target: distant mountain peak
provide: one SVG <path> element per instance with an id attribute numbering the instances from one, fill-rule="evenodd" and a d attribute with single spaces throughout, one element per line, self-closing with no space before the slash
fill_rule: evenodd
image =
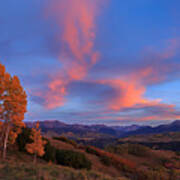
<path id="1" fill-rule="evenodd" d="M 176 120 L 171 123 L 171 124 L 176 125 L 180 125 L 180 120 Z"/>
<path id="2" fill-rule="evenodd" d="M 176 132 L 180 131 L 180 120 L 177 120 L 171 123 L 167 124 L 163 124 L 155 127 L 149 126 L 142 126 L 134 124 L 129 126 L 107 126 L 103 124 L 97 125 L 99 124 L 93 125 L 71 124 L 67 124 L 58 120 L 47 120 L 43 121 L 40 121 L 40 126 L 42 130 L 42 131 L 46 132 L 51 131 L 58 133 L 56 134 L 69 133 L 69 132 L 80 135 L 81 134 L 82 136 L 88 134 L 88 133 L 97 134 L 103 134 L 108 136 L 119 137 L 125 137 L 130 135 L 151 134 L 161 133 Z M 28 122 L 26 123 L 27 127 L 33 127 L 35 122 Z"/>

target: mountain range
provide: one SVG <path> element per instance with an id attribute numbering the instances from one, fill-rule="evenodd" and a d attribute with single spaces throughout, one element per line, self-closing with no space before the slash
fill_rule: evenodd
<path id="1" fill-rule="evenodd" d="M 68 124 L 55 120 L 51 121 L 50 120 L 46 121 L 40 121 L 40 127 L 43 133 L 51 132 L 55 133 L 59 135 L 65 134 L 69 134 L 74 135 L 80 137 L 88 137 L 95 136 L 112 137 L 116 138 L 125 137 L 132 135 L 141 135 L 162 133 L 175 132 L 180 132 L 180 120 L 177 120 L 169 124 L 160 125 L 155 127 L 149 126 L 132 125 L 130 126 L 116 126 L 96 125 L 90 125 L 72 124 Z M 33 127 L 34 123 L 35 122 L 26 122 L 27 127 Z"/>

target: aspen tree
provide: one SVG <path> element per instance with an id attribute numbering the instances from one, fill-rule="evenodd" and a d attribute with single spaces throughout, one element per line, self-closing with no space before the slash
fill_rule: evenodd
<path id="1" fill-rule="evenodd" d="M 25 92 L 23 89 L 17 76 L 15 76 L 11 77 L 11 75 L 5 71 L 5 67 L 4 66 L 0 64 L 0 111 L 1 131 L 1 135 L 0 140 L 2 145 L 2 149 L 3 159 L 7 158 L 6 157 L 7 146 L 9 142 L 14 143 L 18 134 L 21 132 L 21 128 L 26 125 L 23 123 L 24 117 L 24 115 L 26 111 L 27 101 L 27 97 Z"/>
<path id="2" fill-rule="evenodd" d="M 36 123 L 35 128 L 32 128 L 32 134 L 30 138 L 32 139 L 33 143 L 29 144 L 26 145 L 26 149 L 29 153 L 34 155 L 34 158 L 33 162 L 36 163 L 37 159 L 37 155 L 38 156 L 42 157 L 45 153 L 44 148 L 45 143 L 46 145 L 46 141 L 44 141 L 41 134 L 41 130 L 39 128 L 39 123 Z"/>

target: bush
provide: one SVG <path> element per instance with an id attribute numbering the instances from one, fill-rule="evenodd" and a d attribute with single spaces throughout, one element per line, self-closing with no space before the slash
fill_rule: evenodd
<path id="1" fill-rule="evenodd" d="M 50 162 L 55 162 L 56 160 L 56 151 L 57 151 L 55 147 L 50 144 L 49 140 L 46 140 L 47 144 L 46 142 L 45 149 L 45 153 L 43 157 L 43 159 L 49 162 L 52 161 Z"/>
<path id="2" fill-rule="evenodd" d="M 102 156 L 101 155 L 100 160 L 104 165 L 109 166 L 111 165 L 111 159 L 107 156 Z"/>
<path id="3" fill-rule="evenodd" d="M 75 147 L 77 147 L 77 143 L 73 140 L 71 140 L 63 136 L 59 136 L 61 137 L 53 137 L 53 139 L 63 141 L 61 142 L 65 142 L 74 146 Z"/>
<path id="4" fill-rule="evenodd" d="M 91 168 L 91 161 L 89 161 L 83 153 L 73 151 L 69 150 L 56 150 L 56 159 L 58 164 L 72 167 L 76 169 L 86 169 L 90 170 Z"/>
<path id="5" fill-rule="evenodd" d="M 128 149 L 126 144 L 121 144 L 123 145 L 110 145 L 106 147 L 106 149 L 108 152 L 117 154 L 121 155 L 127 153 L 128 153 Z"/>
<path id="6" fill-rule="evenodd" d="M 107 164 L 105 165 L 110 165 L 110 164 L 119 170 L 121 170 L 125 172 L 130 172 L 135 170 L 136 166 L 137 165 L 133 162 L 129 160 L 124 158 L 111 153 L 105 151 L 91 146 L 89 146 L 86 148 L 86 152 L 93 154 L 97 156 L 98 156 L 101 161 L 102 162 Z"/>
<path id="7" fill-rule="evenodd" d="M 158 156 L 160 157 L 155 157 L 158 164 L 160 164 L 162 166 L 167 166 L 165 165 L 171 163 L 171 160 L 165 157 L 164 157 Z"/>
<path id="8" fill-rule="evenodd" d="M 30 138 L 31 134 L 31 129 L 26 127 L 22 129 L 22 131 L 18 136 L 16 140 L 18 147 L 19 151 L 26 151 L 25 147 L 27 143 L 32 143 L 32 139 Z"/>
<path id="9" fill-rule="evenodd" d="M 128 144 L 128 153 L 133 155 L 142 157 L 147 156 L 150 150 L 149 149 L 149 148 L 139 144 Z"/>
<path id="10" fill-rule="evenodd" d="M 98 156 L 100 155 L 98 151 L 96 149 L 89 146 L 86 147 L 86 152 L 90 154 L 92 154 Z"/>

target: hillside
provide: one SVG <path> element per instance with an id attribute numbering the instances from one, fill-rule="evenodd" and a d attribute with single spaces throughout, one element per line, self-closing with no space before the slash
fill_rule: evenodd
<path id="1" fill-rule="evenodd" d="M 65 143 L 61 141 L 51 139 L 50 142 L 51 140 L 52 145 L 59 149 L 66 149 L 75 151 L 80 152 L 82 152 L 90 161 L 91 159 L 92 165 L 92 170 L 99 172 L 104 173 L 110 176 L 116 178 L 114 177 L 118 177 L 123 176 L 121 172 L 119 172 L 116 168 L 107 166 L 102 163 L 100 159 L 96 155 L 90 154 L 86 152 L 85 147 L 81 146 L 83 147 L 74 147 L 74 146 L 67 143 Z"/>
<path id="2" fill-rule="evenodd" d="M 87 158 L 92 162 L 92 166 L 91 170 L 80 169 L 76 169 L 66 166 L 58 165 L 54 162 L 47 162 L 40 158 L 38 160 L 38 164 L 35 165 L 32 163 L 33 157 L 24 152 L 18 150 L 16 146 L 11 146 L 8 152 L 8 156 L 6 161 L 1 161 L 0 164 L 0 180 L 88 180 L 124 180 L 128 179 L 122 176 L 124 175 L 121 176 L 117 169 L 112 169 L 102 164 L 96 156 L 89 154 L 88 154 L 83 150 L 81 150 L 69 144 L 64 142 L 51 139 L 49 139 L 53 146 L 59 149 L 75 151 L 76 152 L 81 152 L 86 155 Z"/>
<path id="3" fill-rule="evenodd" d="M 168 133 L 161 133 L 146 135 L 138 135 L 130 136 L 123 138 L 118 139 L 121 141 L 128 142 L 162 142 L 166 143 L 167 142 L 180 141 L 180 132 L 170 132 Z"/>
<path id="4" fill-rule="evenodd" d="M 56 161 L 46 161 L 43 159 L 38 159 L 38 164 L 34 166 L 32 163 L 32 157 L 25 152 L 17 150 L 17 145 L 11 146 L 8 152 L 8 157 L 7 161 L 0 163 L 0 179 L 5 180 L 12 180 L 12 178 L 19 180 L 42 180 L 88 180 L 141 180 L 145 179 L 150 180 L 161 180 L 159 179 L 168 180 L 172 179 L 174 180 L 180 178 L 180 156 L 174 152 L 170 151 L 165 151 L 153 150 L 143 146 L 139 145 L 124 145 L 110 146 L 104 150 L 91 146 L 80 145 L 73 141 L 63 137 L 54 138 L 48 138 L 49 143 L 55 148 L 61 152 L 65 151 L 69 153 L 72 152 L 76 152 L 84 155 L 91 163 L 91 169 L 87 170 L 77 168 L 76 170 L 71 167 L 67 167 L 69 164 L 61 166 L 62 160 L 59 165 Z M 80 159 L 74 163 L 78 164 Z M 49 153 L 52 155 L 53 151 Z"/>
<path id="5" fill-rule="evenodd" d="M 38 163 L 38 165 L 34 165 L 30 160 L 25 162 L 21 159 L 20 161 L 19 159 L 21 156 L 25 158 L 27 158 L 27 156 L 22 156 L 22 154 L 17 156 L 19 157 L 18 158 L 16 157 L 5 162 L 0 162 L 0 179 L 3 180 L 88 180 L 114 180 L 117 178 L 112 178 L 109 176 L 93 171 L 77 170 L 70 168 L 42 162 Z M 17 159 L 19 161 L 13 161 Z M 126 180 L 124 179 L 122 178 L 122 180 Z"/>
<path id="6" fill-rule="evenodd" d="M 154 150 L 144 147 L 134 145 L 130 147 L 126 146 L 119 147 L 119 151 L 116 152 L 111 149 L 102 150 L 88 145 L 89 149 L 88 151 L 87 146 L 74 146 L 63 142 L 58 140 L 51 139 L 52 144 L 61 149 L 73 149 L 74 151 L 78 151 L 84 153 L 92 162 L 92 170 L 108 175 L 114 178 L 120 177 L 124 177 L 128 179 L 134 179 L 143 180 L 140 178 L 145 178 L 151 180 L 158 180 L 161 178 L 169 180 L 171 172 L 174 175 L 172 176 L 180 178 L 180 156 L 177 156 L 173 151 Z M 102 157 L 106 157 L 106 161 L 115 159 L 115 165 L 113 161 L 108 163 L 103 161 Z M 119 162 L 122 166 L 117 166 Z"/>
<path id="7" fill-rule="evenodd" d="M 118 139 L 114 144 L 124 144 L 128 143 L 133 144 L 140 144 L 149 147 L 153 149 L 164 150 L 169 150 L 173 151 L 178 152 L 180 151 L 180 132 L 170 132 L 168 133 L 161 133 L 145 135 L 133 135 L 123 138 Z"/>

